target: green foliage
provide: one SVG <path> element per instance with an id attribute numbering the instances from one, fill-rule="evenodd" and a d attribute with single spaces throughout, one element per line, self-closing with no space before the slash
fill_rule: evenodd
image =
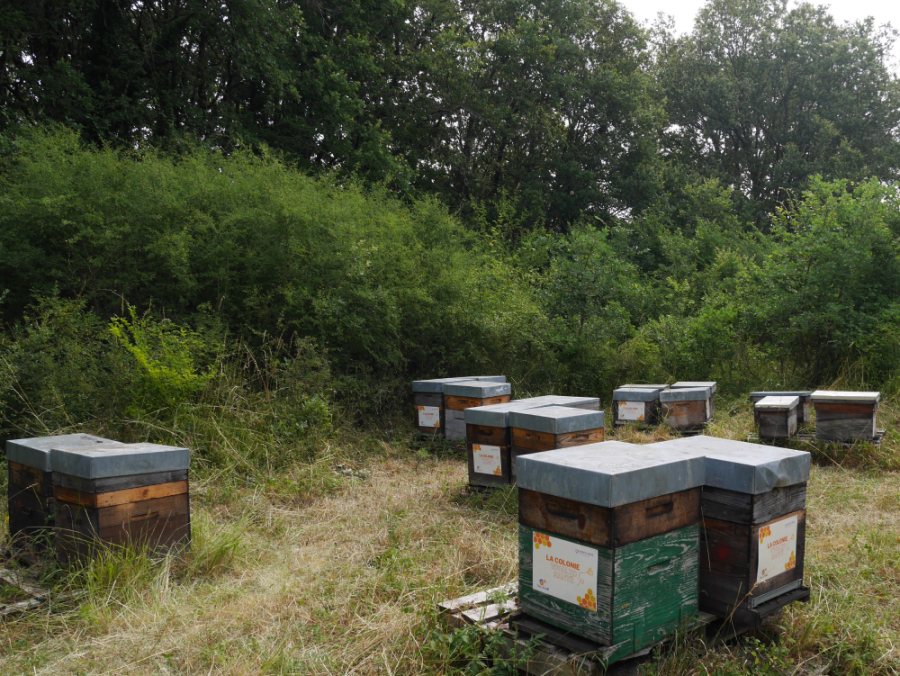
<path id="1" fill-rule="evenodd" d="M 468 625 L 448 633 L 438 628 L 432 629 L 423 641 L 422 650 L 426 663 L 434 673 L 458 676 L 515 676 L 533 654 L 537 643 L 536 639 L 532 639 L 526 648 L 513 648 L 509 657 L 505 654 L 506 638 L 498 631 L 485 631 L 476 625 Z"/>

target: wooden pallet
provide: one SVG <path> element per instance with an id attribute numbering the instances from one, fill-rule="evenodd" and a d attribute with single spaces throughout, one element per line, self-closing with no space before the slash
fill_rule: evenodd
<path id="1" fill-rule="evenodd" d="M 23 580 L 22 574 L 5 568 L 0 568 L 0 582 L 16 589 L 30 597 L 21 601 L 9 604 L 0 605 L 0 616 L 6 616 L 30 610 L 44 604 L 47 600 L 48 596 L 48 592 Z"/>

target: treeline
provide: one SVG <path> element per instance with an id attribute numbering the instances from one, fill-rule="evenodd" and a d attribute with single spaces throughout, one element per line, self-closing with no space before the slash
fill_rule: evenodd
<path id="1" fill-rule="evenodd" d="M 840 26 L 818 8 L 752 0 L 714 0 L 702 11 L 692 35 L 642 30 L 619 5 L 597 2 L 284 3 L 255 0 L 214 5 L 190 2 L 129 4 L 94 1 L 22 4 L 0 13 L 0 368 L 0 416 L 4 434 L 117 426 L 125 437 L 200 434 L 209 458 L 231 454 L 237 442 L 268 468 L 272 447 L 298 448 L 343 419 L 375 419 L 386 429 L 405 416 L 410 378 L 477 372 L 506 373 L 521 395 L 560 392 L 604 397 L 625 380 L 717 379 L 725 394 L 760 387 L 818 386 L 842 379 L 895 392 L 900 381 L 900 205 L 895 187 L 900 115 L 897 81 L 885 67 L 890 36 L 868 23 Z"/>

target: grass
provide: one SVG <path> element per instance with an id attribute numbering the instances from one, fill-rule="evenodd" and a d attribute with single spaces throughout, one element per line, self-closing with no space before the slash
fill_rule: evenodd
<path id="1" fill-rule="evenodd" d="M 467 492 L 464 456 L 440 444 L 424 444 L 399 437 L 392 442 L 349 437 L 322 450 L 316 460 L 253 481 L 210 472 L 192 479 L 193 546 L 188 554 L 154 560 L 139 552 L 112 551 L 79 569 L 47 572 L 44 582 L 55 587 L 51 602 L 38 610 L 4 620 L 0 640 L 0 674 L 430 674 L 487 673 L 492 646 L 483 647 L 474 635 L 443 633 L 432 610 L 437 601 L 516 580 L 516 491 Z M 792 606 L 773 624 L 737 643 L 711 646 L 688 637 L 675 641 L 642 668 L 644 674 L 900 674 L 900 636 L 900 475 L 895 470 L 896 440 L 892 435 L 879 450 L 861 448 L 840 456 L 818 457 L 809 484 L 806 576 L 814 591 L 810 604 Z M 745 439 L 753 420 L 745 407 L 720 405 L 713 434 Z M 666 429 L 643 432 L 629 429 L 617 431 L 618 438 L 642 444 L 666 437 Z"/>

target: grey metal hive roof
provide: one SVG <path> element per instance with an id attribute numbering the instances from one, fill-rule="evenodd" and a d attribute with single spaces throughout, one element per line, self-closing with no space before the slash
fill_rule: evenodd
<path id="1" fill-rule="evenodd" d="M 605 507 L 614 507 L 697 487 L 703 485 L 705 460 L 703 455 L 679 449 L 670 450 L 615 441 L 604 442 L 520 456 L 517 460 L 517 487 Z"/>
<path id="2" fill-rule="evenodd" d="M 546 404 L 535 404 L 532 400 L 526 399 L 524 400 L 517 400 L 505 403 L 478 407 L 469 408 L 464 411 L 464 419 L 466 424 L 480 425 L 494 427 L 508 427 L 510 412 L 516 410 L 532 408 Z"/>
<path id="3" fill-rule="evenodd" d="M 667 450 L 678 450 L 704 454 L 706 458 L 706 476 L 705 485 L 750 494 L 761 494 L 776 488 L 788 486 L 808 481 L 810 470 L 810 453 L 771 446 L 716 438 L 701 435 L 660 442 L 649 446 Z"/>
<path id="4" fill-rule="evenodd" d="M 817 390 L 811 394 L 811 401 L 814 403 L 837 403 L 860 404 L 872 404 L 877 403 L 880 399 L 880 392 L 831 391 L 821 390 Z"/>
<path id="5" fill-rule="evenodd" d="M 706 387 L 710 389 L 712 393 L 716 393 L 717 385 L 716 381 L 679 381 L 670 386 L 673 389 L 679 389 L 699 387 Z"/>
<path id="6" fill-rule="evenodd" d="M 486 398 L 511 394 L 511 384 L 504 382 L 500 383 L 496 382 L 467 380 L 448 383 L 443 384 L 443 392 L 445 396 L 457 396 L 479 398 Z"/>
<path id="7" fill-rule="evenodd" d="M 622 387 L 613 391 L 613 401 L 642 401 L 647 402 L 659 400 L 661 390 L 657 389 L 630 387 Z"/>
<path id="8" fill-rule="evenodd" d="M 770 396 L 796 396 L 802 398 L 806 398 L 812 395 L 812 391 L 805 390 L 807 391 L 763 391 L 751 392 L 748 396 L 751 398 L 760 398 Z"/>
<path id="9" fill-rule="evenodd" d="M 510 427 L 556 434 L 561 434 L 589 430 L 604 427 L 604 412 L 557 406 L 542 407 L 511 411 L 509 423 Z"/>
<path id="10" fill-rule="evenodd" d="M 43 471 L 52 471 L 50 449 L 56 447 L 81 447 L 96 444 L 118 444 L 118 442 L 87 434 L 71 434 L 66 435 L 10 440 L 6 441 L 6 452 L 8 460 L 14 462 Z"/>
<path id="11" fill-rule="evenodd" d="M 86 479 L 93 479 L 144 474 L 189 469 L 190 459 L 189 449 L 148 443 L 110 444 L 92 446 L 55 448 L 51 449 L 51 461 L 54 472 Z"/>
<path id="12" fill-rule="evenodd" d="M 669 389 L 660 391 L 659 396 L 661 402 L 688 401 L 695 401 L 709 399 L 712 394 L 712 390 L 707 387 L 691 387 L 689 388 Z"/>
<path id="13" fill-rule="evenodd" d="M 506 383 L 506 376 L 467 376 L 463 377 L 457 377 L 412 381 L 412 392 L 439 393 L 443 392 L 443 384 L 450 382 L 467 381 L 471 380 L 480 381 Z"/>
<path id="14" fill-rule="evenodd" d="M 760 410 L 789 410 L 799 405 L 800 397 L 796 396 L 766 396 L 755 403 L 755 409 Z"/>
<path id="15" fill-rule="evenodd" d="M 621 385 L 619 389 L 630 388 L 640 388 L 657 389 L 659 390 L 666 389 L 670 386 L 666 384 L 625 384 Z"/>

